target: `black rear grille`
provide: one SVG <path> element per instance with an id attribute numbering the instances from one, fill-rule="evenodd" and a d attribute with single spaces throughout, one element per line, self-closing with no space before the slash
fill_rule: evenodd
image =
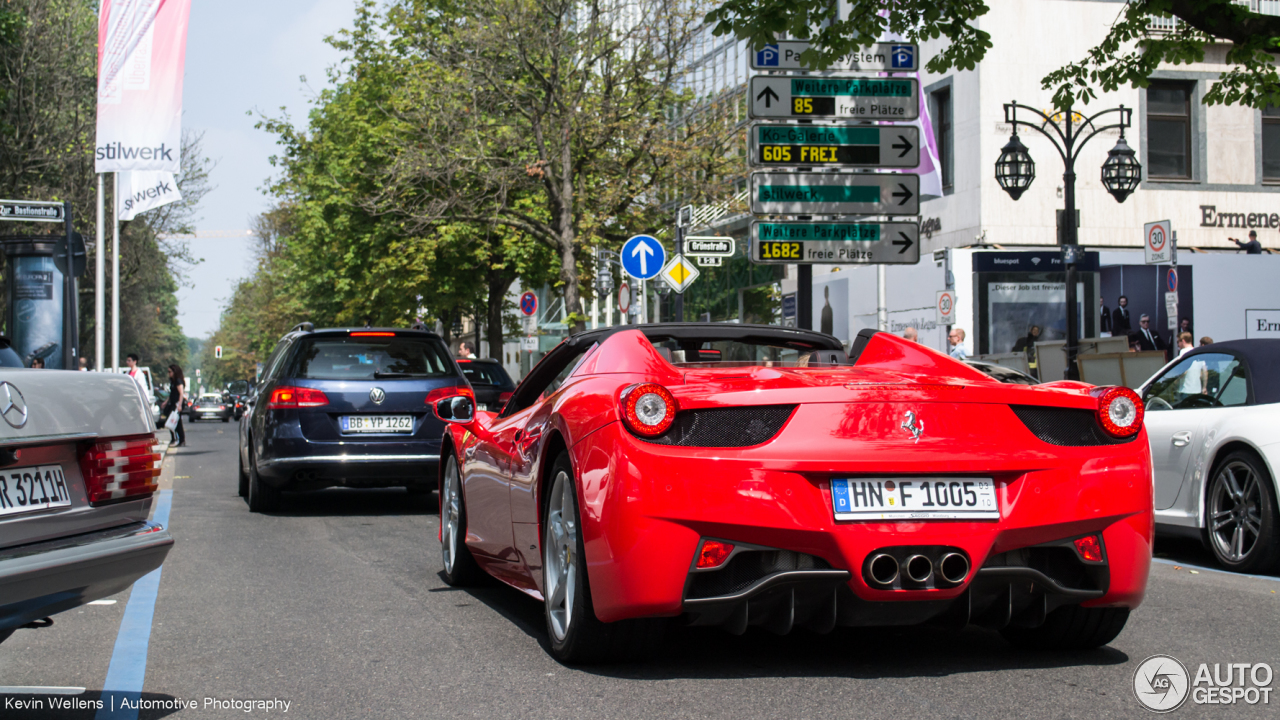
<path id="1" fill-rule="evenodd" d="M 735 593 L 745 589 L 764 577 L 777 573 L 798 570 L 831 569 L 831 565 L 824 560 L 815 556 L 784 550 L 763 551 L 759 550 L 744 550 L 735 555 L 724 567 L 716 571 L 692 573 L 686 599 L 694 599 L 716 597 Z"/>
<path id="2" fill-rule="evenodd" d="M 1047 443 L 1059 446 L 1098 446 L 1122 444 L 1132 441 L 1137 435 L 1126 438 L 1115 438 L 1105 432 L 1098 423 L 1094 412 L 1089 410 L 1035 406 L 1010 406 L 1017 416 L 1038 438 Z"/>
<path id="3" fill-rule="evenodd" d="M 775 405 L 693 410 L 679 412 L 669 430 L 661 436 L 653 438 L 639 438 L 653 444 L 693 447 L 745 447 L 764 443 L 777 434 L 795 409 L 796 405 Z"/>

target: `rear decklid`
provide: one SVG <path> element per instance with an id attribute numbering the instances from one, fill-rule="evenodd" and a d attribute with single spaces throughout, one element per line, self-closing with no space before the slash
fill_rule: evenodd
<path id="1" fill-rule="evenodd" d="M 81 456 L 101 443 L 129 437 L 153 443 L 155 428 L 138 383 L 125 375 L 52 370 L 0 369 L 0 547 L 11 547 L 145 520 L 148 514 L 150 494 L 91 508 L 81 469 Z"/>

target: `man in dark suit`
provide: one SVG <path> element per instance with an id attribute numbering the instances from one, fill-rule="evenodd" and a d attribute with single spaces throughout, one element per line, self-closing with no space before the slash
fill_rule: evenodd
<path id="1" fill-rule="evenodd" d="M 1141 351 L 1163 351 L 1167 348 L 1161 337 L 1160 333 L 1150 328 L 1150 318 L 1146 313 L 1140 316 L 1139 329 L 1137 335 Z"/>
<path id="2" fill-rule="evenodd" d="M 1121 295 L 1118 299 L 1118 307 L 1112 312 L 1112 323 L 1111 332 L 1115 335 L 1128 334 L 1132 329 L 1129 312 L 1127 307 L 1128 301 L 1127 296 Z"/>
<path id="3" fill-rule="evenodd" d="M 1102 337 L 1112 336 L 1112 318 L 1111 311 L 1106 307 L 1104 299 L 1100 298 L 1100 322 L 1099 331 Z"/>

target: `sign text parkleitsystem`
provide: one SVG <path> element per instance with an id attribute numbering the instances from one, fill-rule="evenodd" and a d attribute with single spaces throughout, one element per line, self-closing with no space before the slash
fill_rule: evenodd
<path id="1" fill-rule="evenodd" d="M 868 47 L 857 50 L 836 60 L 824 71 L 845 71 L 910 72 L 918 69 L 918 59 L 917 46 L 910 43 L 874 43 Z M 795 40 L 784 40 L 766 46 L 751 55 L 751 67 L 756 70 L 793 71 L 809 71 L 814 69 L 804 65 L 800 60 L 801 55 L 811 46 L 807 41 Z"/>

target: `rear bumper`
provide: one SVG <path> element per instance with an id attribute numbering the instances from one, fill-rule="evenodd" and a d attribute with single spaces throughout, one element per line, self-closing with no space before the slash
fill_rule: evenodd
<path id="1" fill-rule="evenodd" d="M 0 552 L 0 630 L 10 629 L 87 603 L 120 592 L 162 564 L 173 543 L 170 533 L 160 525 L 150 522 L 140 522 L 106 530 L 8 549 Z"/>
<path id="2" fill-rule="evenodd" d="M 310 455 L 264 459 L 258 460 L 258 470 L 261 477 L 274 487 L 285 490 L 306 490 L 337 486 L 370 488 L 375 487 L 436 487 L 439 455 L 427 453 L 395 454 L 351 454 L 336 455 Z"/>

